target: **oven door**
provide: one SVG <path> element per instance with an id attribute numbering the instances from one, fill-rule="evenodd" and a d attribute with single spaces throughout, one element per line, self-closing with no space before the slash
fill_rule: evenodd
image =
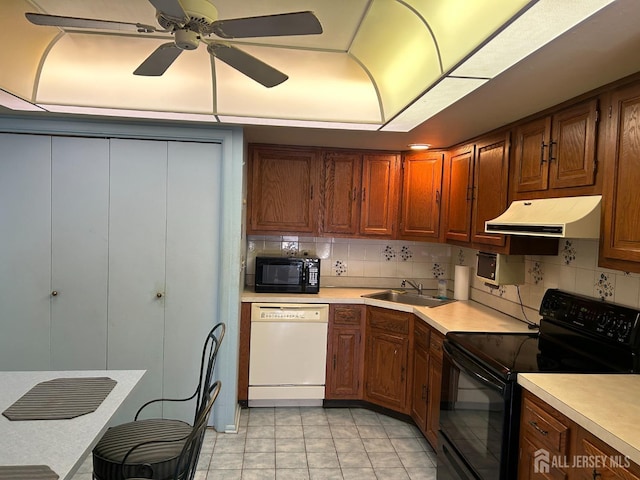
<path id="1" fill-rule="evenodd" d="M 519 410 L 519 390 L 514 382 L 505 381 L 477 362 L 449 341 L 445 340 L 443 362 L 443 377 L 441 395 L 440 428 L 442 439 L 438 454 L 438 479 L 463 479 L 504 480 L 516 478 L 517 466 Z"/>

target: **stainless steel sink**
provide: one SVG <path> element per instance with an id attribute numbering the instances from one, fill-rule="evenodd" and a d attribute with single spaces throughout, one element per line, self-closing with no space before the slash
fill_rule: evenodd
<path id="1" fill-rule="evenodd" d="M 437 297 L 426 295 L 420 295 L 404 290 L 386 290 L 384 291 L 363 295 L 362 297 L 387 301 L 418 306 L 431 307 L 435 307 L 447 304 L 456 301 L 452 299 L 442 299 Z"/>

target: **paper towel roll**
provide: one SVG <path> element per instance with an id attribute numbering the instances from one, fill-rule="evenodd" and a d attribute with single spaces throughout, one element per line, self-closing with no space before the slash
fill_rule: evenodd
<path id="1" fill-rule="evenodd" d="M 470 278 L 470 267 L 461 265 L 455 265 L 454 282 L 454 299 L 459 300 L 469 300 Z"/>

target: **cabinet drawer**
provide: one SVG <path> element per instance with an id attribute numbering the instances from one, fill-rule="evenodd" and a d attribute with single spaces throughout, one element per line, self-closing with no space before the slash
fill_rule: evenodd
<path id="1" fill-rule="evenodd" d="M 404 335 L 409 335 L 409 326 L 411 314 L 407 313 L 392 311 L 375 307 L 370 307 L 368 318 L 369 327 L 371 328 L 384 330 L 386 332 L 396 333 Z"/>
<path id="2" fill-rule="evenodd" d="M 444 337 L 434 331 L 430 336 L 430 355 L 435 358 L 442 360 L 443 351 L 442 349 Z"/>
<path id="3" fill-rule="evenodd" d="M 414 329 L 413 331 L 415 348 L 419 348 L 425 351 L 429 350 L 430 332 L 428 326 L 424 324 L 420 319 L 414 318 Z"/>
<path id="4" fill-rule="evenodd" d="M 568 451 L 569 427 L 564 423 L 532 402 L 528 397 L 523 400 L 522 423 L 521 427 L 524 433 L 536 442 L 548 446 L 552 453 L 556 453 L 562 455 L 566 455 Z"/>
<path id="5" fill-rule="evenodd" d="M 348 325 L 358 327 L 360 327 L 363 316 L 363 312 L 364 306 L 354 305 L 332 305 L 333 309 L 333 323 L 337 325 Z"/>

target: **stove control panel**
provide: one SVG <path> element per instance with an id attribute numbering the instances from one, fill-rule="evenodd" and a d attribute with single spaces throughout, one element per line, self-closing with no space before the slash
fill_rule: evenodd
<path id="1" fill-rule="evenodd" d="M 616 304 L 609 303 L 593 298 L 562 291 L 557 289 L 547 289 L 541 304 L 539 312 L 542 317 L 563 324 L 568 325 L 585 333 L 597 336 L 619 344 L 634 346 L 640 344 L 640 310 Z"/>

